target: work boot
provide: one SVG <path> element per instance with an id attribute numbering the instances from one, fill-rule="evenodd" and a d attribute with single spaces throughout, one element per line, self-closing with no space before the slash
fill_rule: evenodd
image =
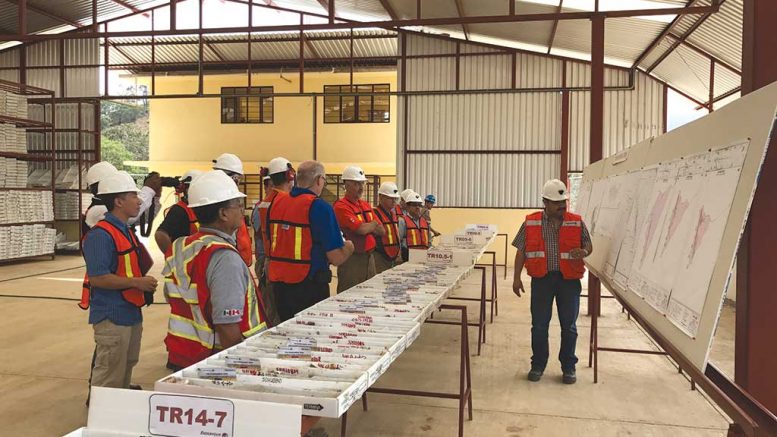
<path id="1" fill-rule="evenodd" d="M 532 368 L 528 374 L 528 380 L 532 382 L 539 382 L 543 374 L 543 369 Z"/>
<path id="2" fill-rule="evenodd" d="M 565 384 L 575 384 L 576 382 L 576 374 L 575 369 L 572 369 L 568 370 L 563 370 L 562 382 Z"/>

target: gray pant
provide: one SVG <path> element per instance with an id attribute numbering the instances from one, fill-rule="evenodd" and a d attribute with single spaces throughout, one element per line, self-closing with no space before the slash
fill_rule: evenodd
<path id="1" fill-rule="evenodd" d="M 396 264 L 396 259 L 389 259 L 384 255 L 380 253 L 375 252 L 373 256 L 374 258 L 374 262 L 377 275 L 378 274 L 386 270 L 393 268 Z"/>
<path id="2" fill-rule="evenodd" d="M 338 282 L 337 289 L 337 293 L 345 290 L 361 283 L 375 276 L 376 272 L 376 268 L 373 253 L 353 253 L 346 262 L 337 267 L 337 272 Z"/>
<path id="3" fill-rule="evenodd" d="M 133 369 L 139 360 L 142 332 L 142 323 L 138 323 L 132 326 L 125 326 L 117 325 L 106 319 L 93 326 L 95 343 L 96 343 L 94 367 L 92 371 L 91 382 L 92 386 L 119 388 L 129 388 Z"/>

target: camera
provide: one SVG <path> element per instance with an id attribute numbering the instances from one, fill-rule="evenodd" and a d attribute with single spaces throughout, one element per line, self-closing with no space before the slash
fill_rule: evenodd
<path id="1" fill-rule="evenodd" d="M 181 182 L 178 177 L 171 177 L 163 176 L 165 177 L 161 177 L 163 187 L 169 187 L 174 188 L 178 187 L 181 183 Z"/>

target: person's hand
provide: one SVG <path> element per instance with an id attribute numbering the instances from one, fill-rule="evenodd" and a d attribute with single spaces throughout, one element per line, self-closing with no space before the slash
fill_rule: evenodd
<path id="1" fill-rule="evenodd" d="M 143 276 L 145 277 L 134 278 L 134 287 L 144 292 L 153 292 L 156 290 L 158 282 L 157 282 L 156 278 L 149 276 Z"/>
<path id="2" fill-rule="evenodd" d="M 573 259 L 582 259 L 584 258 L 588 255 L 587 251 L 581 248 L 573 248 L 575 249 L 571 249 L 570 254 Z"/>
<path id="3" fill-rule="evenodd" d="M 386 235 L 386 231 L 382 224 L 379 221 L 375 220 L 372 222 L 375 226 L 375 228 L 373 232 L 373 233 L 379 236 L 384 236 Z"/>
<path id="4" fill-rule="evenodd" d="M 152 172 L 144 181 L 144 186 L 151 188 L 155 192 L 157 196 L 161 195 L 162 185 L 162 179 L 160 175 L 156 172 Z"/>
<path id="5" fill-rule="evenodd" d="M 525 290 L 522 282 L 520 278 L 514 280 L 512 287 L 513 291 L 516 295 L 516 296 L 520 298 L 522 292 L 525 293 Z"/>

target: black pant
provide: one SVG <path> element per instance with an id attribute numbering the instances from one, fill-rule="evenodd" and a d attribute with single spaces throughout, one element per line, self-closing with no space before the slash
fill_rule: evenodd
<path id="1" fill-rule="evenodd" d="M 581 287 L 581 280 L 570 280 L 564 279 L 560 272 L 550 272 L 543 278 L 532 278 L 531 282 L 532 346 L 532 368 L 544 369 L 547 363 L 549 355 L 548 334 L 550 321 L 552 317 L 553 301 L 555 297 L 559 321 L 561 326 L 561 343 L 558 357 L 563 370 L 574 370 L 578 360 L 575 354 L 577 336 L 576 321 L 578 316 Z"/>
<path id="2" fill-rule="evenodd" d="M 281 322 L 291 319 L 296 314 L 330 297 L 329 283 L 325 283 L 317 282 L 311 278 L 307 278 L 300 283 L 294 284 L 290 284 L 279 282 L 274 282 L 272 286 L 278 314 Z"/>

